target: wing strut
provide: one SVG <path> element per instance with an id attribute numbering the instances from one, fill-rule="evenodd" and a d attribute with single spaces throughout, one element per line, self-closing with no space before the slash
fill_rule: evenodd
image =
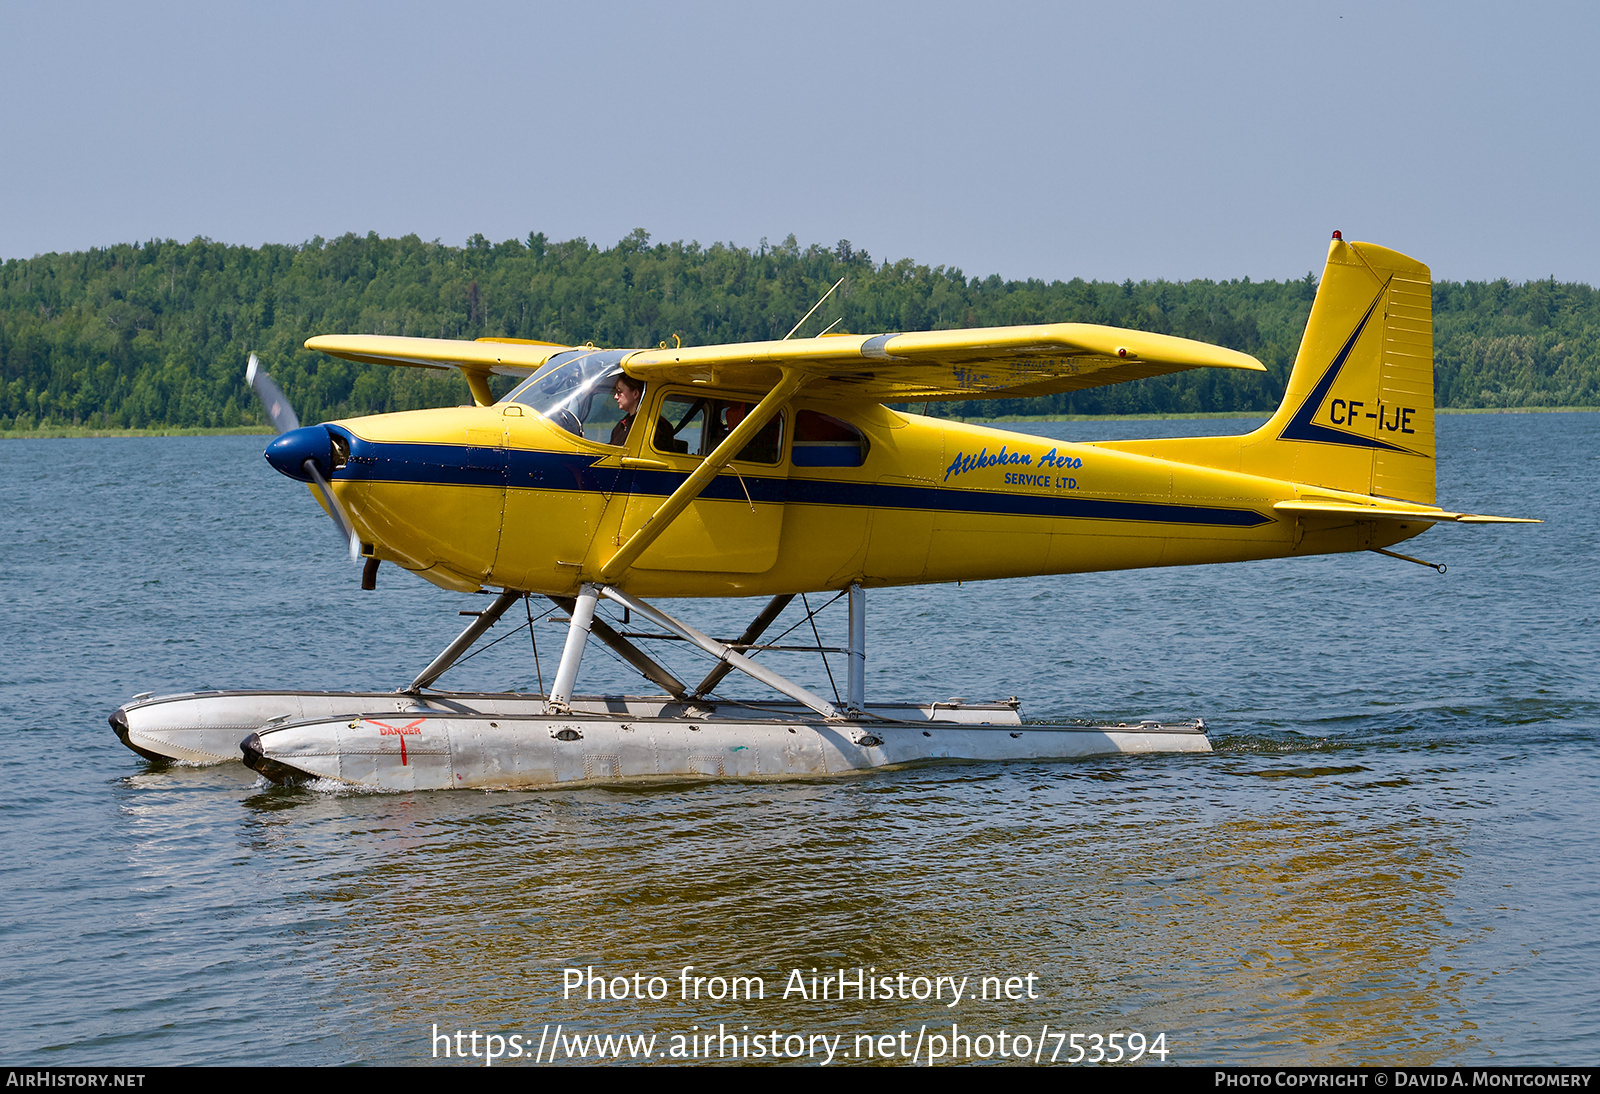
<path id="1" fill-rule="evenodd" d="M 808 377 L 800 371 L 786 368 L 777 384 L 679 487 L 661 505 L 601 568 L 600 577 L 604 583 L 614 582 L 637 560 L 638 556 L 656 540 L 734 457 L 778 412 L 781 408 L 807 381 Z"/>
<path id="2" fill-rule="evenodd" d="M 488 373 L 481 371 L 462 368 L 462 372 L 467 382 L 476 405 L 483 407 L 493 405 L 495 398 L 488 384 Z"/>

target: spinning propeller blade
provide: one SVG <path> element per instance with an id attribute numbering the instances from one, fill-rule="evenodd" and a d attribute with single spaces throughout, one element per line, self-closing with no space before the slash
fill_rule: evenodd
<path id="1" fill-rule="evenodd" d="M 270 422 L 279 435 L 299 428 L 300 424 L 298 418 L 283 392 L 260 366 L 256 353 L 250 353 L 248 360 L 246 379 L 261 400 Z"/>
<path id="2" fill-rule="evenodd" d="M 329 447 L 328 432 L 320 427 L 301 427 L 298 418 L 284 393 L 260 365 L 256 354 L 250 353 L 247 367 L 247 381 L 254 389 L 280 439 L 269 446 L 268 459 L 281 470 L 287 470 L 282 464 L 282 455 L 289 452 L 297 456 L 319 448 L 325 450 Z M 314 456 L 291 460 L 319 489 L 328 511 L 348 548 L 351 560 L 359 562 L 361 558 L 361 541 L 352 523 Z"/>
<path id="3" fill-rule="evenodd" d="M 328 510 L 348 548 L 351 562 L 361 561 L 361 541 L 341 504 L 333 492 L 329 483 L 317 467 L 314 460 L 307 459 L 303 466 L 313 479 L 328 503 Z"/>

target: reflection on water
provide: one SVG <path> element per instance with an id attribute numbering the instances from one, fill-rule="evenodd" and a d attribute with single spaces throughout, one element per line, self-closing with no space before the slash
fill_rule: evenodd
<path id="1" fill-rule="evenodd" d="M 608 1028 L 646 1024 L 665 1030 L 730 1023 L 872 1031 L 953 1019 L 972 1024 L 1167 1031 L 1172 1044 L 1207 1059 L 1401 1062 L 1415 1064 L 1482 1056 L 1452 954 L 1484 942 L 1482 930 L 1450 922 L 1451 897 L 1464 866 L 1459 840 L 1468 818 L 1429 816 L 1367 781 L 1368 767 L 1326 769 L 1303 787 L 1228 760 L 1196 776 L 1192 762 L 1155 760 L 1127 772 L 1105 763 L 923 769 L 841 784 L 482 796 L 475 805 L 370 797 L 307 801 L 299 818 L 275 811 L 263 824 L 291 826 L 325 868 L 295 899 L 308 921 L 337 921 L 341 947 L 315 963 L 316 991 L 338 1011 L 366 1012 L 403 998 L 409 1012 L 456 1024 L 518 1028 L 535 1020 Z M 819 1003 L 777 998 L 790 970 L 857 968 L 962 976 L 1037 974 L 1044 997 L 1028 1005 L 969 1002 L 956 1011 L 914 1002 Z M 559 999 L 562 968 L 595 966 L 601 975 L 663 975 L 673 982 L 685 964 L 705 975 L 761 975 L 772 996 L 738 1007 Z M 1401 764 L 1383 773 L 1432 782 L 1427 767 Z M 386 1059 L 384 1052 L 349 1043 L 351 1057 Z"/>
<path id="2" fill-rule="evenodd" d="M 1448 576 L 1369 556 L 874 593 L 869 695 L 918 698 L 1023 696 L 1029 717 L 1207 717 L 1215 755 L 928 767 L 834 781 L 479 794 L 332 794 L 267 786 L 242 767 L 148 766 L 117 745 L 103 717 L 133 692 L 210 685 L 384 686 L 410 677 L 456 629 L 460 599 L 390 577 L 377 594 L 359 594 L 314 506 L 260 463 L 258 438 L 0 445 L 6 505 L 20 525 L 0 550 L 0 674 L 8 705 L 0 969 L 20 1059 L 43 1064 L 402 1061 L 429 1059 L 431 1026 L 537 1034 L 546 1022 L 605 1033 L 731 1027 L 854 1036 L 930 1028 L 1165 1032 L 1173 1063 L 1586 1062 L 1597 1038 L 1597 872 L 1585 836 L 1596 806 L 1595 529 L 1589 417 L 1546 415 L 1528 430 L 1514 417 L 1443 419 L 1441 498 L 1453 506 L 1550 517 L 1540 528 L 1440 529 L 1416 542 L 1416 553 L 1450 563 Z M 783 999 L 790 972 L 889 976 L 1036 977 L 1035 1000 Z M 561 998 L 563 969 L 592 967 L 603 976 L 662 975 L 674 988 L 665 1000 Z M 524 646 L 511 643 L 461 669 L 460 688 L 532 683 Z M 689 964 L 701 975 L 763 977 L 763 1000 L 680 1000 L 679 973 Z M 685 611 L 714 631 L 736 629 L 749 606 L 692 604 Z M 627 687 L 627 677 L 597 658 L 593 687 Z M 825 691 L 826 673 L 798 659 L 782 666 Z M 1118 423 L 1128 428 L 1216 431 L 1204 423 Z M 1036 427 L 1075 437 L 1091 426 Z"/>

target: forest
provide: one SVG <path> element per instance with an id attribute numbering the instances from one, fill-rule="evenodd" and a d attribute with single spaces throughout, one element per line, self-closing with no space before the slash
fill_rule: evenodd
<path id="1" fill-rule="evenodd" d="M 1070 321 L 1143 329 L 1211 342 L 1253 354 L 1269 368 L 1265 375 L 1203 370 L 1053 397 L 933 404 L 932 413 L 951 416 L 1267 411 L 1278 404 L 1315 291 L 1316 273 L 1291 281 L 1057 281 L 968 278 L 960 269 L 874 259 L 848 242 L 802 247 L 792 236 L 775 245 L 657 243 L 641 228 L 607 249 L 579 238 L 555 243 L 541 233 L 493 244 L 478 234 L 461 246 L 371 234 L 255 248 L 206 241 L 137 243 L 0 262 L 0 432 L 25 432 L 53 426 L 115 429 L 253 426 L 262 422 L 243 377 L 246 354 L 256 350 L 308 422 L 468 401 L 465 383 L 453 373 L 346 363 L 304 350 L 305 338 L 327 332 L 466 338 L 497 336 L 616 347 L 654 346 L 677 335 L 688 345 L 781 338 L 840 276 L 845 282 L 796 336 L 832 329 L 861 333 Z M 1456 408 L 1600 407 L 1600 292 L 1585 284 L 1499 281 L 1434 284 L 1436 402 Z"/>

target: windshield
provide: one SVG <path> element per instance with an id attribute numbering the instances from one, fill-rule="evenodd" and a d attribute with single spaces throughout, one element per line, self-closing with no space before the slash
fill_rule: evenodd
<path id="1" fill-rule="evenodd" d="M 507 395 L 501 402 L 515 401 L 530 407 L 554 423 L 574 434 L 603 442 L 620 414 L 610 397 L 616 378 L 623 374 L 619 362 L 630 350 L 577 349 L 554 355 L 546 365 Z"/>

